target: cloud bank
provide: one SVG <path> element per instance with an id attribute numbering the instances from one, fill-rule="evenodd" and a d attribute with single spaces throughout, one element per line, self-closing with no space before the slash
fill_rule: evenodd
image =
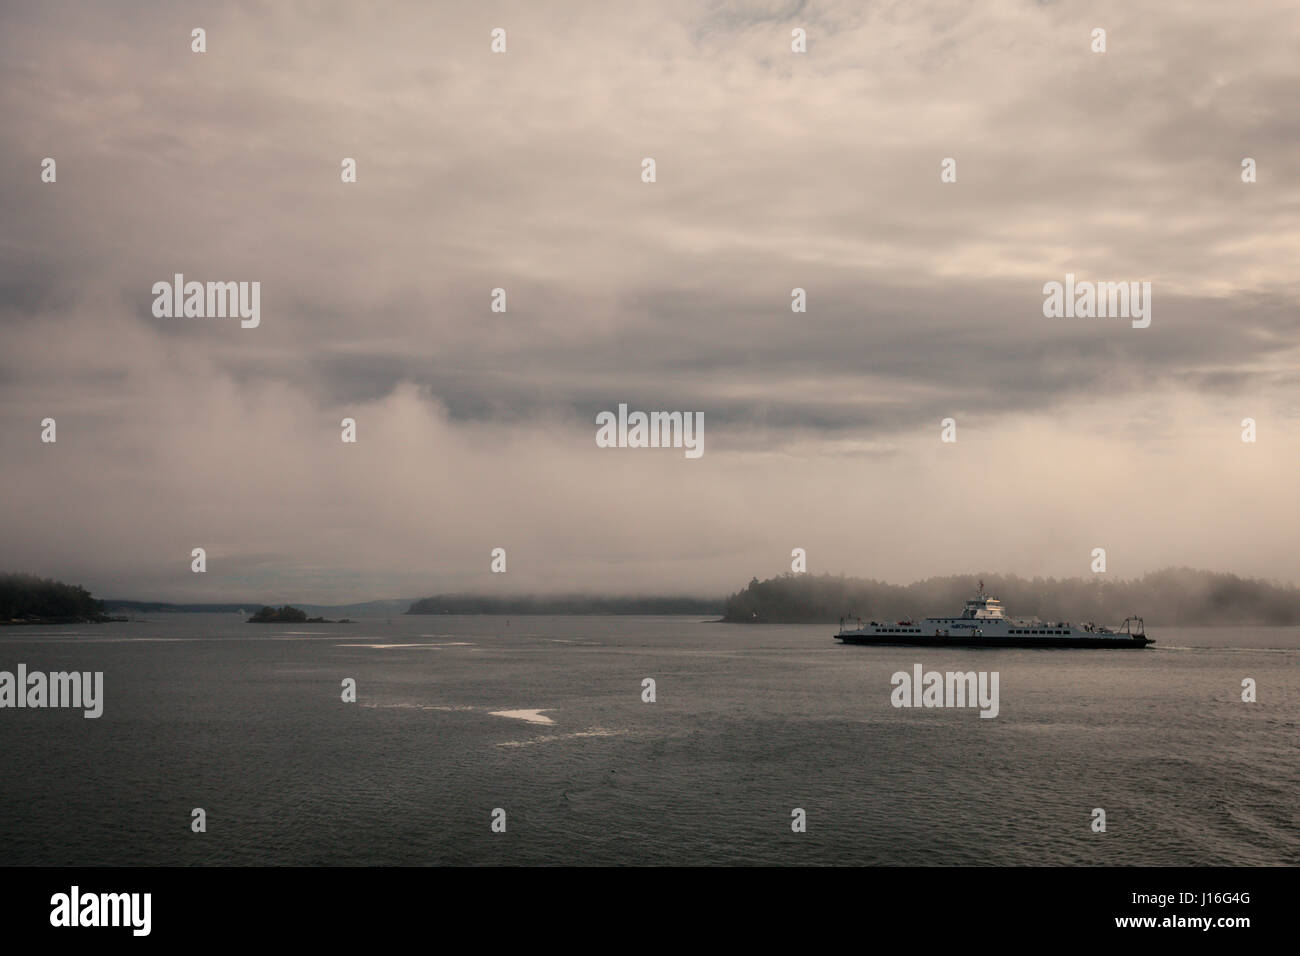
<path id="1" fill-rule="evenodd" d="M 307 4 L 46 4 L 4 11 L 0 202 L 7 226 L 0 266 L 0 565 L 82 582 L 101 595 L 179 600 L 292 599 L 322 603 L 473 589 L 721 593 L 789 567 L 791 548 L 806 548 L 810 568 L 897 581 L 982 568 L 1024 574 L 1086 574 L 1092 547 L 1106 547 L 1111 574 L 1134 575 L 1171 563 L 1300 581 L 1291 464 L 1296 461 L 1300 132 L 1293 107 L 1300 11 L 1284 4 L 1187 2 L 1169 16 L 1126 4 L 1000 3 L 397 4 L 378 9 Z M 707 453 L 596 448 L 596 414 L 619 406 L 704 412 Z M 191 279 L 260 281 L 262 322 L 154 318 L 150 286 L 180 271 Z M 1044 319 L 1042 285 L 1065 276 L 1153 283 L 1153 321 Z M 190 573 L 191 548 L 207 548 L 209 573 Z M 507 548 L 508 573 L 489 573 L 491 548 Z M 509 53 L 493 55 L 489 32 L 506 28 Z M 58 443 L 39 442 L 43 418 L 58 420 Z M 808 31 L 808 53 L 790 53 L 792 28 Z M 342 158 L 357 158 L 357 183 L 340 183 Z M 359 423 L 355 446 L 338 438 L 344 416 Z M 1258 183 L 1241 183 L 1242 157 L 1258 161 Z M 957 159 L 957 183 L 940 183 L 942 158 Z M 1095 26 L 1108 30 L 1105 55 L 1088 49 Z M 490 312 L 491 289 L 507 290 L 508 312 Z M 190 52 L 192 28 L 207 30 L 207 53 Z M 957 420 L 957 443 L 939 443 L 945 417 Z M 45 156 L 57 159 L 57 183 L 39 180 Z M 794 287 L 807 290 L 808 312 L 790 312 Z M 1258 421 L 1258 442 L 1240 441 L 1244 417 Z M 645 156 L 656 158 L 657 182 L 640 182 Z"/>

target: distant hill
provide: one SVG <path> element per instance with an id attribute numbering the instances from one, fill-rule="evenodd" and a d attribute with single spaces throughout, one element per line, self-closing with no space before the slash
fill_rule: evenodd
<path id="1" fill-rule="evenodd" d="M 84 588 L 26 574 L 0 574 L 0 624 L 51 624 L 101 622 L 115 620 L 105 615 L 103 604 Z"/>
<path id="2" fill-rule="evenodd" d="M 1186 568 L 1168 568 L 1129 581 L 1097 575 L 1086 578 L 1023 578 L 989 573 L 930 578 L 906 586 L 859 578 L 787 574 L 761 582 L 754 578 L 747 587 L 725 599 L 724 621 L 743 623 L 835 623 L 842 616 L 887 620 L 958 614 L 982 578 L 988 593 L 1001 599 L 1010 616 L 1076 621 L 1116 622 L 1133 613 L 1143 616 L 1148 624 L 1183 625 L 1235 624 L 1300 625 L 1300 590 L 1293 586 Z"/>
<path id="3" fill-rule="evenodd" d="M 461 594 L 427 597 L 414 602 L 406 613 L 414 615 L 443 614 L 588 615 L 669 615 L 673 614 L 716 615 L 722 613 L 722 599 L 691 597 L 604 597 L 587 594 L 496 596 Z"/>
<path id="4" fill-rule="evenodd" d="M 148 613 L 236 613 L 261 606 L 261 602 L 255 601 L 240 603 L 218 604 L 172 604 L 163 602 L 105 599 L 103 603 L 106 609 L 115 612 L 127 612 L 135 614 Z"/>

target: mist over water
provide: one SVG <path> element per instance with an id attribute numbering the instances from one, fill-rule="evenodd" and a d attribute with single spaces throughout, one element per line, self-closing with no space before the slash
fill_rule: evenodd
<path id="1" fill-rule="evenodd" d="M 1299 861 L 1297 726 L 1300 721 L 1300 628 L 1156 629 L 1154 647 L 1139 651 L 883 648 L 839 646 L 827 626 L 730 626 L 677 617 L 398 617 L 340 625 L 247 626 L 238 615 L 162 615 L 147 622 L 0 631 L 0 669 L 104 671 L 105 714 L 88 721 L 78 711 L 0 710 L 5 782 L 0 798 L 0 863 L 25 865 L 400 864 L 1295 864 Z M 926 670 L 999 671 L 1000 716 L 981 720 L 976 709 L 896 709 L 890 705 L 890 675 L 920 662 Z M 358 703 L 341 703 L 340 681 L 356 678 Z M 1258 703 L 1240 702 L 1244 677 L 1258 681 Z M 791 809 L 807 810 L 807 833 L 791 833 Z M 190 812 L 207 811 L 208 833 L 190 832 Z M 1094 807 L 1106 809 L 1107 833 L 1089 830 Z M 507 833 L 490 832 L 491 812 L 506 809 Z M 642 703 L 641 680 L 655 678 L 657 702 Z"/>

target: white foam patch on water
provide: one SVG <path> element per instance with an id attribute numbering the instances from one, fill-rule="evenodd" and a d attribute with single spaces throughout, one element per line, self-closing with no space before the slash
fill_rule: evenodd
<path id="1" fill-rule="evenodd" d="M 274 635 L 270 636 L 252 635 L 239 635 L 229 638 L 222 636 L 214 639 L 264 642 L 268 641 L 305 642 L 317 641 L 322 642 L 338 639 L 335 635 L 311 635 L 289 636 Z"/>
<path id="2" fill-rule="evenodd" d="M 552 719 L 543 715 L 545 709 L 530 709 L 526 710 L 510 710 L 490 712 L 494 716 L 498 716 L 523 720 L 532 723 L 550 725 L 555 723 Z"/>
<path id="3" fill-rule="evenodd" d="M 160 637 L 148 637 L 142 638 L 132 637 L 130 638 L 105 638 L 101 640 L 104 642 L 139 642 L 143 643 L 158 642 L 197 642 L 205 638 L 182 638 Z"/>
<path id="4" fill-rule="evenodd" d="M 353 643 L 337 644 L 338 647 L 360 647 L 380 649 L 411 648 L 434 648 L 464 646 L 474 646 L 469 642 L 450 642 L 448 643 Z"/>
<path id="5" fill-rule="evenodd" d="M 410 702 L 372 703 L 362 703 L 361 706 L 367 708 L 390 709 L 413 709 L 417 710 L 450 712 L 457 711 L 471 711 L 480 709 L 472 706 L 460 705 L 433 705 Z"/>
<path id="6" fill-rule="evenodd" d="M 546 735 L 537 737 L 530 740 L 501 742 L 496 746 L 507 747 L 524 747 L 539 743 L 550 742 L 577 738 L 608 737 L 621 735 L 623 732 L 610 731 L 597 729 L 590 731 L 576 732 L 558 735 Z"/>

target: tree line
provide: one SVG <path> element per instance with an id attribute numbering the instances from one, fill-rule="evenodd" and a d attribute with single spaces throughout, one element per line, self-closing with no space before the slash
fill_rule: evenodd
<path id="1" fill-rule="evenodd" d="M 0 573 L 0 623 L 77 623 L 107 621 L 102 601 L 97 600 L 86 588 L 28 574 Z"/>
<path id="2" fill-rule="evenodd" d="M 586 594 L 494 596 L 466 594 L 429 596 L 415 601 L 406 613 L 414 615 L 426 614 L 605 615 L 661 615 L 684 614 L 716 615 L 722 610 L 722 600 L 715 598 L 683 597 L 605 597 Z"/>
<path id="3" fill-rule="evenodd" d="M 1030 578 L 990 573 L 933 577 L 907 585 L 897 585 L 871 579 L 789 573 L 763 581 L 753 578 L 744 589 L 726 598 L 724 620 L 731 622 L 804 623 L 835 623 L 841 617 L 888 620 L 957 616 L 983 579 L 987 594 L 1001 599 L 1008 616 L 1051 620 L 1117 622 L 1132 614 L 1141 615 L 1149 623 L 1172 625 L 1246 624 L 1300 625 L 1300 589 L 1288 584 L 1188 568 L 1167 568 L 1130 580 L 1093 576 L 1086 578 Z"/>

